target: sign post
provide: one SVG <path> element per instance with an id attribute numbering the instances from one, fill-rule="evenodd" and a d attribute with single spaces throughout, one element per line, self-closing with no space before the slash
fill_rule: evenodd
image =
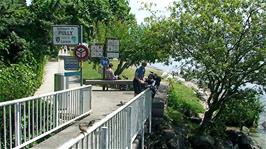
<path id="1" fill-rule="evenodd" d="M 83 83 L 83 74 L 82 76 L 83 69 L 82 71 L 83 64 L 83 60 L 86 60 L 88 58 L 89 54 L 89 50 L 85 45 L 79 44 L 81 45 L 76 46 L 74 50 L 75 54 L 75 56 L 79 59 L 80 65 L 80 84 L 82 87 Z"/>

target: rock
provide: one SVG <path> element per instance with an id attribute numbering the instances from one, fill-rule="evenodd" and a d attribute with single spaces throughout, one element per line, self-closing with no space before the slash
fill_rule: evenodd
<path id="1" fill-rule="evenodd" d="M 194 136 L 190 138 L 190 142 L 193 149 L 216 149 L 215 145 L 215 141 L 214 141 L 213 137 L 207 135 L 205 136 Z"/>
<path id="2" fill-rule="evenodd" d="M 172 139 L 169 140 L 166 144 L 168 149 L 178 149 L 178 147 L 179 145 L 177 140 L 172 138 Z"/>
<path id="3" fill-rule="evenodd" d="M 260 125 L 262 125 L 265 130 L 266 128 L 266 121 L 265 121 Z"/>
<path id="4" fill-rule="evenodd" d="M 202 120 L 202 118 L 196 117 L 190 117 L 191 122 L 196 124 L 200 124 Z"/>
<path id="5" fill-rule="evenodd" d="M 176 135 L 174 130 L 172 129 L 165 129 L 163 130 L 162 131 L 163 135 L 165 139 L 165 140 L 169 140 L 173 138 L 176 138 Z"/>
<path id="6" fill-rule="evenodd" d="M 250 131 L 249 128 L 248 128 L 244 126 L 242 128 L 242 132 L 245 134 L 249 134 Z"/>
<path id="7" fill-rule="evenodd" d="M 239 133 L 233 130 L 227 130 L 226 133 L 228 138 L 233 144 L 234 147 L 238 142 L 239 136 L 240 136 Z"/>
<path id="8" fill-rule="evenodd" d="M 224 141 L 222 140 L 216 140 L 216 145 L 215 143 L 216 149 L 233 149 L 233 143 L 229 140 Z"/>
<path id="9" fill-rule="evenodd" d="M 252 149 L 252 140 L 246 135 L 244 134 L 240 136 L 238 140 L 238 143 L 239 149 Z"/>

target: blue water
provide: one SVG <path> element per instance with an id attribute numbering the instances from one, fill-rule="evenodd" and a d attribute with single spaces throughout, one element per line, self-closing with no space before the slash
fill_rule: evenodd
<path id="1" fill-rule="evenodd" d="M 263 147 L 263 149 L 266 149 L 266 131 L 261 125 L 265 120 L 266 122 L 266 93 L 264 92 L 263 91 L 263 95 L 260 96 L 260 100 L 262 104 L 264 107 L 264 113 L 263 111 L 260 115 L 259 123 L 258 121 L 259 126 L 257 128 L 257 132 L 253 133 L 251 133 L 251 136 L 257 141 L 259 146 Z M 156 63 L 149 65 L 151 66 L 161 70 L 168 73 L 175 72 L 180 72 L 180 70 L 181 64 L 178 62 L 174 62 L 173 60 L 172 64 L 168 65 L 166 65 L 163 63 Z M 249 87 L 253 87 L 253 85 L 248 85 Z"/>

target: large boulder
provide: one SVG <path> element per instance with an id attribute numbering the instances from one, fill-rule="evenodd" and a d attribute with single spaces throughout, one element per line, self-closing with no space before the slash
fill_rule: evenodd
<path id="1" fill-rule="evenodd" d="M 251 138 L 250 138 L 246 135 L 242 134 L 244 135 L 239 136 L 238 143 L 239 149 L 252 149 L 252 142 Z"/>
<path id="2" fill-rule="evenodd" d="M 196 136 L 192 136 L 190 139 L 190 142 L 193 149 L 216 149 L 215 145 L 215 141 L 214 138 L 208 135 L 200 135 L 202 136 L 197 135 Z"/>

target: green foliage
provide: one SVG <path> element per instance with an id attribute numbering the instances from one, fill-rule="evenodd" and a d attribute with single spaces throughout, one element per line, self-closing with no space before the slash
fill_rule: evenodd
<path id="1" fill-rule="evenodd" d="M 170 119 L 171 121 L 172 119 L 173 124 L 178 125 L 183 121 L 183 116 L 184 116 L 180 111 L 176 110 L 173 108 L 169 106 L 167 109 L 167 115 Z"/>
<path id="2" fill-rule="evenodd" d="M 242 90 L 237 94 L 233 96 L 231 100 L 227 102 L 217 117 L 218 120 L 219 118 L 221 122 L 222 121 L 228 126 L 242 127 L 243 126 L 249 127 L 256 126 L 258 122 L 260 112 L 262 112 L 263 108 L 257 96 L 255 91 L 248 89 L 244 90 Z"/>
<path id="3" fill-rule="evenodd" d="M 192 115 L 187 112 L 193 112 L 191 113 L 195 115 L 198 113 L 202 113 L 204 112 L 204 108 L 203 107 L 199 101 L 199 99 L 196 95 L 191 88 L 189 88 L 184 85 L 180 83 L 170 83 L 172 84 L 170 89 L 169 94 L 168 104 L 172 109 L 177 110 L 182 113 L 185 114 Z"/>
<path id="4" fill-rule="evenodd" d="M 4 101 L 16 99 L 29 96 L 34 92 L 37 86 L 35 82 L 36 78 L 37 78 L 36 75 L 29 66 L 22 64 L 14 64 L 9 67 L 5 67 L 0 69 L 0 102 Z"/>
<path id="5" fill-rule="evenodd" d="M 246 83 L 255 83 L 265 85 L 266 69 L 266 63 L 265 59 L 266 55 L 266 32 L 265 28 L 266 24 L 266 3 L 262 0 L 253 1 L 249 0 L 245 1 L 240 0 L 222 1 L 200 0 L 183 0 L 174 4 L 171 17 L 162 21 L 169 27 L 165 29 L 169 33 L 160 38 L 172 39 L 167 42 L 172 45 L 171 49 L 166 51 L 176 59 L 185 61 L 188 72 L 193 72 L 188 75 L 189 78 L 191 75 L 206 84 L 211 92 L 210 97 L 207 99 L 208 109 L 205 114 L 201 127 L 202 133 L 210 125 L 213 120 L 214 113 L 218 112 L 228 101 L 233 101 L 231 97 L 238 93 L 239 88 Z"/>

